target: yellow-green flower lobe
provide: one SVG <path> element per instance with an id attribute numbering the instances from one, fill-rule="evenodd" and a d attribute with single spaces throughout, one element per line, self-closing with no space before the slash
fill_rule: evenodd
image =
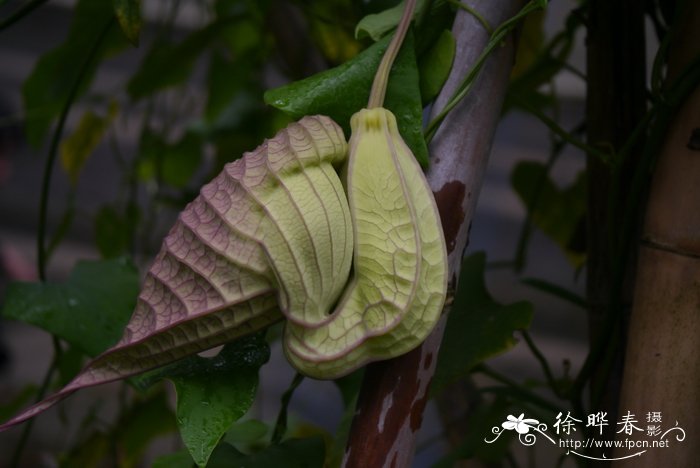
<path id="1" fill-rule="evenodd" d="M 394 114 L 383 108 L 359 110 L 351 119 L 352 132 L 347 170 L 346 186 L 354 234 L 353 276 L 329 322 L 317 327 L 300 327 L 288 322 L 285 337 L 285 350 L 290 361 L 303 373 L 318 378 L 336 378 L 372 361 L 395 357 L 417 347 L 427 336 L 439 318 L 446 294 L 447 266 L 444 239 L 434 198 L 420 167 L 399 133 Z"/>

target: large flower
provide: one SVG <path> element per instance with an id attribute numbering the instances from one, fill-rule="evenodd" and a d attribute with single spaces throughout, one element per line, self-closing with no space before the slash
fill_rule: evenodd
<path id="1" fill-rule="evenodd" d="M 536 427 L 539 423 L 539 421 L 534 419 L 524 419 L 524 413 L 521 413 L 517 418 L 512 415 L 507 415 L 507 421 L 502 423 L 502 427 L 507 430 L 511 430 L 515 429 L 519 434 L 528 434 L 530 427 Z"/>

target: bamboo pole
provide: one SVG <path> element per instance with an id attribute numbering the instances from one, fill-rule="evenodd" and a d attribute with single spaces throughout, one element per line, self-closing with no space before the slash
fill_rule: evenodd
<path id="1" fill-rule="evenodd" d="M 685 430 L 686 439 L 678 441 L 679 431 L 667 433 L 668 448 L 650 448 L 641 456 L 615 463 L 615 467 L 649 468 L 663 466 L 686 467 L 699 466 L 697 451 L 700 444 L 700 365 L 700 204 L 700 102 L 700 86 L 696 88 L 681 107 L 671 123 L 654 172 L 641 243 L 635 292 L 628 342 L 620 407 L 621 414 L 632 413 L 643 431 L 634 431 L 634 435 L 618 434 L 618 439 L 654 440 L 647 432 L 649 425 L 659 425 L 663 432 L 677 424 Z M 669 50 L 669 82 L 678 76 L 681 69 L 700 56 L 700 3 L 689 1 L 675 32 L 676 37 Z M 656 412 L 661 416 L 661 422 L 647 421 L 648 414 Z M 630 455 L 629 450 L 617 450 L 615 457 Z"/>

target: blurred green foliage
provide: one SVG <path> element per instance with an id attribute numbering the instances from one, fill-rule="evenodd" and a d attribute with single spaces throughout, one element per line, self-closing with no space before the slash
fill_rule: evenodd
<path id="1" fill-rule="evenodd" d="M 154 16 L 146 16 L 141 0 L 77 1 L 66 40 L 39 58 L 23 87 L 27 139 L 39 149 L 53 130 L 60 144 L 62 166 L 75 194 L 79 192 L 82 169 L 91 157 L 107 154 L 116 160 L 122 172 L 104 175 L 121 181 L 113 199 L 92 213 L 96 248 L 105 260 L 78 264 L 65 283 L 15 284 L 9 288 L 2 315 L 41 327 L 71 347 L 59 348 L 55 361 L 64 382 L 87 356 L 96 356 L 119 338 L 138 295 L 138 273 L 134 265 L 148 262 L 165 233 L 164 227 L 225 164 L 244 155 L 293 119 L 316 112 L 332 116 L 349 133 L 349 117 L 366 104 L 374 72 L 401 12 L 396 0 L 219 0 L 187 3 L 197 12 L 190 18 L 181 18 L 183 2 L 169 2 Z M 252 405 L 258 383 L 258 370 L 269 360 L 268 342 L 258 334 L 228 345 L 212 358 L 194 356 L 129 381 L 139 391 L 106 428 L 87 416 L 80 439 L 60 457 L 61 466 L 93 466 L 110 461 L 121 467 L 138 466 L 147 446 L 159 435 L 179 429 L 186 450 L 160 457 L 152 466 L 319 467 L 340 462 L 359 390 L 362 372 L 337 381 L 346 409 L 334 441 L 320 437 L 288 438 L 277 445 L 267 442 L 271 424 L 242 418 Z M 448 78 L 457 47 L 450 31 L 456 9 L 447 0 L 420 0 L 416 19 L 393 69 L 385 102 L 398 118 L 400 131 L 421 164 L 427 168 L 430 158 L 423 132 L 424 113 Z M 478 254 L 465 259 L 437 370 L 435 393 L 453 381 L 469 377 L 481 363 L 515 345 L 514 332 L 529 327 L 534 307 L 525 301 L 503 306 L 491 297 L 484 284 L 486 258 Z M 520 48 L 503 112 L 531 108 L 546 114 L 557 104 L 556 95 L 543 91 L 566 66 L 575 35 L 584 24 L 575 15 L 551 41 L 543 39 L 544 12 L 529 16 L 520 35 Z M 513 188 L 521 198 L 532 222 L 561 246 L 578 267 L 586 252 L 576 238 L 585 210 L 584 174 L 571 186 L 560 190 L 550 179 L 551 165 L 520 163 L 512 175 Z M 519 401 L 529 405 L 528 393 L 503 387 L 496 397 L 476 410 L 472 427 L 490 427 Z M 459 458 L 476 456 L 487 461 L 501 460 L 510 448 L 507 437 L 492 446 L 483 445 L 481 432 L 471 431 L 458 451 L 443 461 L 444 466 Z M 95 77 L 105 62 L 119 54 L 141 59 L 116 88 L 107 92 L 95 86 Z M 72 94 L 85 109 L 77 128 L 65 136 L 56 122 L 71 111 Z M 55 248 L 79 208 L 80 200 L 70 196 L 64 215 L 65 226 L 57 230 L 49 245 Z M 156 383 L 165 378 L 174 383 L 178 398 L 175 412 Z M 25 403 L 34 388 L 27 388 L 0 413 L 5 414 Z M 126 133 L 136 134 L 133 144 L 124 142 Z"/>

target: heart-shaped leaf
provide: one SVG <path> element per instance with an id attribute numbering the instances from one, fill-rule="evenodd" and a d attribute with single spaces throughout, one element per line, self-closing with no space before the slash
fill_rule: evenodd
<path id="1" fill-rule="evenodd" d="M 139 37 L 142 23 L 141 16 L 141 0 L 114 0 L 114 11 L 122 31 L 131 44 L 138 47 L 139 41 Z"/>
<path id="2" fill-rule="evenodd" d="M 118 340 L 135 306 L 139 288 L 139 280 L 137 270 L 123 258 L 101 261 L 79 262 L 66 282 L 61 284 L 43 283 L 14 283 L 9 286 L 2 313 L 4 317 L 19 320 L 39 327 L 65 340 L 89 356 L 96 356 Z"/>
<path id="3" fill-rule="evenodd" d="M 530 161 L 521 161 L 515 168 L 511 176 L 512 185 L 530 213 L 534 224 L 555 241 L 562 249 L 571 263 L 577 267 L 581 266 L 585 258 L 585 249 L 583 243 L 583 234 L 586 205 L 586 177 L 582 171 L 570 186 L 560 189 L 552 180 L 545 165 L 541 163 Z"/>
<path id="4" fill-rule="evenodd" d="M 59 114 L 72 90 L 79 81 L 78 95 L 82 93 L 89 87 L 99 62 L 98 58 L 123 49 L 128 45 L 117 28 L 110 26 L 114 14 L 109 1 L 80 0 L 73 11 L 73 17 L 68 35 L 65 41 L 39 58 L 29 76 L 23 84 L 22 93 L 26 115 L 26 132 L 29 143 L 36 148 L 40 146 L 55 117 Z M 97 54 L 97 58 L 86 63 L 86 56 L 103 33 L 105 28 L 109 28 Z"/>
<path id="5" fill-rule="evenodd" d="M 532 305 L 525 301 L 509 305 L 502 305 L 495 302 L 486 289 L 484 279 L 485 263 L 486 255 L 482 252 L 467 257 L 463 262 L 454 302 L 451 308 L 439 354 L 437 368 L 431 387 L 431 392 L 437 392 L 446 385 L 465 375 L 477 364 L 488 358 L 506 351 L 516 343 L 512 335 L 515 330 L 528 328 L 532 316 Z"/>
<path id="6" fill-rule="evenodd" d="M 246 413 L 254 401 L 258 383 L 258 370 L 269 359 L 269 348 L 261 335 L 253 335 L 225 346 L 217 356 L 209 359 L 193 356 L 162 370 L 174 384 L 177 394 L 177 420 L 181 436 L 193 459 L 200 466 L 205 466 L 212 452 L 233 423 Z"/>
<path id="7" fill-rule="evenodd" d="M 404 10 L 406 1 L 402 1 L 394 7 L 378 13 L 368 15 L 361 19 L 358 23 L 355 30 L 355 37 L 358 39 L 369 37 L 376 42 L 393 30 L 398 24 Z M 413 18 L 424 16 L 426 6 L 430 3 L 425 0 L 417 0 Z"/>

